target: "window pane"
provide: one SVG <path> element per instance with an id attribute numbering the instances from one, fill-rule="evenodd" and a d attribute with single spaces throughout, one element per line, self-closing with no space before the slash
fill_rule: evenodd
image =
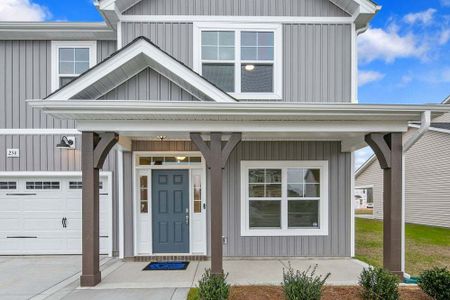
<path id="1" fill-rule="evenodd" d="M 139 165 L 151 165 L 152 159 L 151 157 L 140 157 L 139 160 Z"/>
<path id="2" fill-rule="evenodd" d="M 268 183 L 281 183 L 282 179 L 281 180 L 282 175 L 281 174 L 281 169 L 266 169 L 266 176 L 265 176 L 267 184 Z"/>
<path id="3" fill-rule="evenodd" d="M 202 208 L 201 207 L 201 201 L 194 201 L 194 213 L 201 213 Z"/>
<path id="4" fill-rule="evenodd" d="M 303 197 L 303 184 L 288 184 L 288 197 L 292 197 L 296 198 Z"/>
<path id="5" fill-rule="evenodd" d="M 281 228 L 281 201 L 249 201 L 249 222 L 250 228 Z"/>
<path id="6" fill-rule="evenodd" d="M 219 50 L 219 60 L 234 60 L 234 47 L 220 47 Z"/>
<path id="7" fill-rule="evenodd" d="M 253 169 L 249 170 L 249 182 L 252 183 L 264 183 L 265 181 L 265 170 L 263 169 Z"/>
<path id="8" fill-rule="evenodd" d="M 203 31 L 202 34 L 202 45 L 206 45 L 217 46 L 218 44 L 218 33 L 214 31 Z"/>
<path id="9" fill-rule="evenodd" d="M 266 190 L 265 197 L 281 197 L 282 191 L 282 185 L 280 184 L 270 184 L 266 185 Z"/>
<path id="10" fill-rule="evenodd" d="M 59 85 L 60 87 L 64 86 L 69 83 L 75 79 L 74 77 L 60 77 L 60 85 Z"/>
<path id="11" fill-rule="evenodd" d="M 274 33 L 272 32 L 259 32 L 258 35 L 258 46 L 269 46 L 273 47 L 274 45 Z"/>
<path id="12" fill-rule="evenodd" d="M 59 51 L 59 59 L 60 61 L 73 62 L 75 58 L 74 53 L 74 49 L 72 48 L 60 48 Z"/>
<path id="13" fill-rule="evenodd" d="M 80 74 L 84 72 L 89 69 L 89 63 L 87 62 L 76 62 L 75 67 L 75 72 L 76 74 Z"/>
<path id="14" fill-rule="evenodd" d="M 301 183 L 303 182 L 303 178 L 304 170 L 299 168 L 289 168 L 287 172 L 288 178 L 288 183 Z"/>
<path id="15" fill-rule="evenodd" d="M 317 200 L 306 201 L 300 200 L 301 201 L 295 200 L 289 200 L 288 203 L 288 228 L 309 227 L 319 227 L 319 201 Z"/>
<path id="16" fill-rule="evenodd" d="M 242 47 L 241 52 L 241 59 L 244 60 L 257 60 L 257 48 L 255 47 Z"/>
<path id="17" fill-rule="evenodd" d="M 241 45 L 244 46 L 257 46 L 257 33 L 255 32 L 241 32 Z"/>
<path id="18" fill-rule="evenodd" d="M 72 62 L 60 62 L 59 67 L 59 73 L 62 74 L 75 74 L 74 63 Z"/>
<path id="19" fill-rule="evenodd" d="M 202 49 L 202 59 L 207 60 L 217 60 L 218 58 L 218 48 L 214 46 L 203 46 Z"/>
<path id="20" fill-rule="evenodd" d="M 249 187 L 249 197 L 256 198 L 256 197 L 259 198 L 264 197 L 265 193 L 265 191 L 264 193 L 265 188 L 264 184 L 250 184 Z"/>
<path id="21" fill-rule="evenodd" d="M 204 77 L 223 90 L 227 92 L 234 92 L 234 82 L 235 78 L 234 73 L 234 64 L 203 64 L 202 73 Z"/>
<path id="22" fill-rule="evenodd" d="M 89 49 L 87 48 L 76 48 L 75 51 L 75 60 L 79 62 L 89 62 Z"/>
<path id="23" fill-rule="evenodd" d="M 306 184 L 305 187 L 305 197 L 320 197 L 320 185 L 318 184 Z"/>
<path id="24" fill-rule="evenodd" d="M 243 65 L 242 66 L 241 71 L 242 69 L 241 90 L 243 92 L 252 92 L 256 93 L 273 92 L 273 65 L 254 65 L 254 68 L 250 69 Z"/>
<path id="25" fill-rule="evenodd" d="M 306 183 L 320 183 L 320 170 L 318 169 L 307 169 L 305 173 L 305 174 L 304 178 Z"/>
<path id="26" fill-rule="evenodd" d="M 274 58 L 274 51 L 273 47 L 261 47 L 259 48 L 258 49 L 258 60 L 273 60 Z"/>
<path id="27" fill-rule="evenodd" d="M 233 46 L 234 49 L 235 41 L 235 33 L 233 32 L 219 32 L 219 46 Z"/>

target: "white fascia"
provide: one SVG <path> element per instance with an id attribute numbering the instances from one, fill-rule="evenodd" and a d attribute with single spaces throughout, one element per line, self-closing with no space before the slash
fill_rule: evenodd
<path id="1" fill-rule="evenodd" d="M 200 76 L 194 73 L 193 71 L 145 40 L 139 40 L 132 45 L 118 53 L 108 61 L 102 64 L 98 65 L 88 73 L 68 85 L 46 99 L 46 101 L 53 100 L 68 100 L 70 99 L 97 81 L 139 55 L 143 54 L 160 65 L 179 77 L 183 79 L 210 98 L 218 102 L 236 102 L 235 99 L 219 89 Z"/>

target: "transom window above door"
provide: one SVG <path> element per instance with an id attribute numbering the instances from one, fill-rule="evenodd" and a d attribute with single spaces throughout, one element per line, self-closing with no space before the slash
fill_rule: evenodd
<path id="1" fill-rule="evenodd" d="M 52 44 L 52 90 L 55 90 L 67 84 L 96 64 L 96 42 L 89 42 L 83 41 L 77 42 L 55 41 Z"/>
<path id="2" fill-rule="evenodd" d="M 282 66 L 281 51 L 281 25 L 253 25 L 247 24 L 240 26 L 225 24 L 204 24 L 196 23 L 194 31 L 194 65 L 197 72 L 220 88 L 238 99 L 281 99 Z"/>

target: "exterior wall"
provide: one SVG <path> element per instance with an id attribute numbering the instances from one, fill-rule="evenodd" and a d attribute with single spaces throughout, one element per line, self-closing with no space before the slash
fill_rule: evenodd
<path id="1" fill-rule="evenodd" d="M 130 100 L 140 100 L 163 101 L 197 101 L 197 99 L 179 86 L 171 81 L 167 78 L 153 70 L 149 68 L 147 68 L 116 88 L 99 98 L 103 100 L 121 100 L 125 99 Z"/>
<path id="2" fill-rule="evenodd" d="M 450 113 L 446 113 L 448 114 L 445 114 L 439 117 L 433 119 L 432 122 L 450 122 Z"/>
<path id="3" fill-rule="evenodd" d="M 340 142 L 302 142 L 242 142 L 232 153 L 224 171 L 224 195 L 223 202 L 224 214 L 223 235 L 228 238 L 228 243 L 224 247 L 224 256 L 236 257 L 255 256 L 307 256 L 330 257 L 347 257 L 351 255 L 350 242 L 351 232 L 351 195 L 350 191 L 351 171 L 351 154 L 340 152 Z M 240 180 L 240 164 L 241 160 L 329 160 L 329 235 L 321 237 L 308 236 L 282 237 L 241 237 L 240 232 L 241 217 L 240 212 L 241 191 Z M 165 142 L 138 141 L 133 143 L 133 151 L 198 151 L 189 141 Z M 211 222 L 209 214 L 207 212 L 208 228 Z M 207 202 L 210 203 L 211 199 L 208 191 Z M 208 179 L 207 187 L 211 186 Z M 209 247 L 209 242 L 209 232 L 207 233 Z"/>
<path id="4" fill-rule="evenodd" d="M 327 0 L 246 0 L 197 0 L 193 1 L 177 0 L 143 0 L 124 12 L 125 15 L 212 15 L 247 16 L 349 16 L 345 12 Z"/>
<path id="5" fill-rule="evenodd" d="M 443 133 L 429 131 L 405 154 L 405 180 L 406 222 L 426 225 L 437 226 L 450 227 L 450 186 L 447 184 L 450 179 L 450 153 L 447 151 L 450 143 L 450 135 Z M 377 160 L 360 175 L 356 179 L 356 186 L 369 185 L 374 185 L 374 204 L 375 208 L 374 213 L 376 218 L 382 219 L 382 173 Z M 409 136 L 414 133 L 416 129 L 410 129 L 406 136 Z"/>
<path id="6" fill-rule="evenodd" d="M 340 103 L 351 102 L 351 25 L 342 24 L 338 25 L 322 24 L 313 25 L 305 24 L 284 24 L 283 29 L 283 101 L 290 102 L 307 102 Z M 164 50 L 188 66 L 193 68 L 193 23 L 129 23 L 122 23 L 122 34 L 123 46 L 140 36 L 145 36 Z"/>

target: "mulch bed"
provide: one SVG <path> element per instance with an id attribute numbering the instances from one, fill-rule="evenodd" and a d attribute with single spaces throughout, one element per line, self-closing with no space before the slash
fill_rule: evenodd
<path id="1" fill-rule="evenodd" d="M 230 291 L 229 300 L 285 300 L 282 288 L 277 286 L 232 286 Z M 337 287 L 333 286 L 328 286 L 324 288 L 322 300 L 356 300 L 361 299 L 359 286 L 341 286 Z M 417 287 L 400 287 L 401 299 L 408 300 L 430 300 L 431 298 L 426 295 Z"/>

